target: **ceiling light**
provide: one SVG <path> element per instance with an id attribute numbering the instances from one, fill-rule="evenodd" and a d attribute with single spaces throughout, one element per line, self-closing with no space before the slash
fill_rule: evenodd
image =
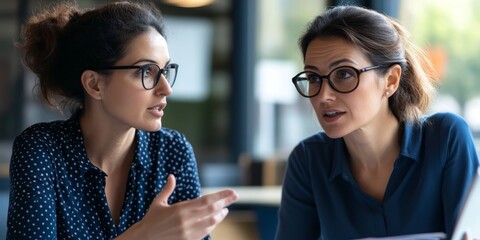
<path id="1" fill-rule="evenodd" d="M 175 5 L 181 7 L 191 8 L 198 7 L 202 7 L 213 3 L 216 0 L 164 0 L 165 3 Z"/>

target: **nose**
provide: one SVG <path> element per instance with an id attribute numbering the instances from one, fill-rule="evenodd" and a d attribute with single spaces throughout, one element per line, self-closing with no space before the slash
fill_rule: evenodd
<path id="1" fill-rule="evenodd" d="M 157 95 L 161 95 L 168 96 L 172 94 L 172 88 L 169 84 L 166 78 L 163 74 L 160 74 L 160 78 L 159 81 L 155 87 L 155 94 Z"/>
<path id="2" fill-rule="evenodd" d="M 331 87 L 327 79 L 324 78 L 321 86 L 318 95 L 314 97 L 322 102 L 329 102 L 335 100 L 335 95 L 336 91 Z"/>

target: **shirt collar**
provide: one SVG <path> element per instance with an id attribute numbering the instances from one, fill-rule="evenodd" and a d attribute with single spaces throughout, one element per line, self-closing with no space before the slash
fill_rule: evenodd
<path id="1" fill-rule="evenodd" d="M 148 132 L 143 131 L 139 130 L 136 130 L 136 140 L 137 146 L 135 150 L 135 155 L 134 164 L 138 164 L 141 168 L 146 168 L 150 167 L 151 163 L 151 158 L 154 156 L 149 156 L 146 154 L 152 154 L 149 150 L 150 145 L 152 144 L 151 141 L 150 133 Z"/>
<path id="2" fill-rule="evenodd" d="M 401 145 L 400 156 L 406 157 L 415 161 L 419 160 L 421 146 L 422 140 L 422 130 L 421 126 L 423 123 L 423 119 L 422 122 L 418 124 L 408 122 L 402 124 Z M 332 180 L 340 174 L 343 178 L 351 178 L 351 172 L 348 163 L 348 155 L 345 143 L 342 137 L 338 139 L 330 139 L 330 144 L 329 148 L 333 150 L 331 161 L 331 169 L 330 173 L 329 180 Z"/>
<path id="3" fill-rule="evenodd" d="M 403 124 L 403 132 L 401 144 L 401 148 L 400 155 L 407 157 L 418 162 L 420 154 L 420 150 L 422 146 L 422 126 L 424 122 L 423 118 L 420 123 L 414 123 L 408 122 Z"/>
<path id="4" fill-rule="evenodd" d="M 345 178 L 346 176 L 351 175 L 348 164 L 348 158 L 347 149 L 344 141 L 342 137 L 338 139 L 331 139 L 332 146 L 328 147 L 333 150 L 333 152 L 331 160 L 331 170 L 329 178 L 329 180 L 332 180 L 339 175 L 341 175 Z"/>
<path id="5" fill-rule="evenodd" d="M 140 130 L 136 130 L 136 139 L 135 139 L 137 146 L 135 150 L 135 156 L 133 164 L 138 165 L 143 169 L 150 167 L 152 159 L 157 155 L 146 156 L 148 154 L 153 154 L 149 150 L 152 146 L 153 142 L 149 132 L 142 131 Z M 84 146 L 84 140 L 82 132 L 80 126 L 80 119 L 81 111 L 74 113 L 68 121 L 68 132 L 74 133 L 74 137 L 73 139 L 74 143 Z M 82 153 L 78 155 L 75 159 L 71 159 L 78 163 L 79 167 L 79 171 L 81 175 L 93 169 L 98 170 L 88 159 L 87 154 L 85 148 L 82 148 Z"/>
<path id="6" fill-rule="evenodd" d="M 79 118 L 80 114 L 76 112 L 67 122 L 67 132 L 71 132 L 73 134 L 73 138 L 71 139 L 72 143 L 66 143 L 72 146 L 84 146 L 84 139 L 83 134 L 81 130 Z M 71 159 L 78 167 L 80 175 L 84 175 L 87 172 L 97 168 L 89 161 L 86 151 L 84 147 L 80 148 L 78 154 L 75 154 Z"/>
<path id="7" fill-rule="evenodd" d="M 135 150 L 135 156 L 133 164 L 138 164 L 141 168 L 145 168 L 150 167 L 149 156 L 144 156 L 144 154 L 148 153 L 148 145 L 150 139 L 147 132 L 136 130 L 136 138 L 137 146 Z M 68 132 L 74 133 L 73 141 L 75 141 L 73 145 L 79 144 L 80 146 L 84 146 L 84 139 L 83 134 L 81 130 L 79 119 L 80 114 L 76 113 L 68 121 Z M 89 171 L 98 171 L 100 170 L 96 167 L 89 161 L 85 148 L 82 148 L 81 153 L 75 156 L 72 160 L 78 164 L 80 174 L 83 175 Z"/>

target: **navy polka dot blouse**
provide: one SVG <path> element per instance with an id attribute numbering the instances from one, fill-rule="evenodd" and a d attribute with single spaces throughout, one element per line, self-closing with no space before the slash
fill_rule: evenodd
<path id="1" fill-rule="evenodd" d="M 28 128 L 16 138 L 14 143 L 10 170 L 11 184 L 9 205 L 7 239 L 112 239 L 143 218 L 152 200 L 161 190 L 166 182 L 168 174 L 175 174 L 177 186 L 169 200 L 170 204 L 188 199 L 196 198 L 201 194 L 196 162 L 192 148 L 183 135 L 173 130 L 164 128 L 157 132 L 136 131 L 137 146 L 134 161 L 131 167 L 119 223 L 115 224 L 109 210 L 104 189 L 107 175 L 88 160 L 79 123 L 78 117 L 74 116 L 70 120 L 36 124 Z"/>

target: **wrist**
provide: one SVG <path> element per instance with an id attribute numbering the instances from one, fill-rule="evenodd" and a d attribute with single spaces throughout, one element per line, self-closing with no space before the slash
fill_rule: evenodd
<path id="1" fill-rule="evenodd" d="M 140 223 L 141 222 L 138 222 L 136 223 L 128 228 L 128 229 L 114 239 L 116 240 L 120 240 L 137 239 L 144 239 L 143 235 L 142 237 L 142 233 L 143 231 L 141 229 L 142 227 Z"/>

